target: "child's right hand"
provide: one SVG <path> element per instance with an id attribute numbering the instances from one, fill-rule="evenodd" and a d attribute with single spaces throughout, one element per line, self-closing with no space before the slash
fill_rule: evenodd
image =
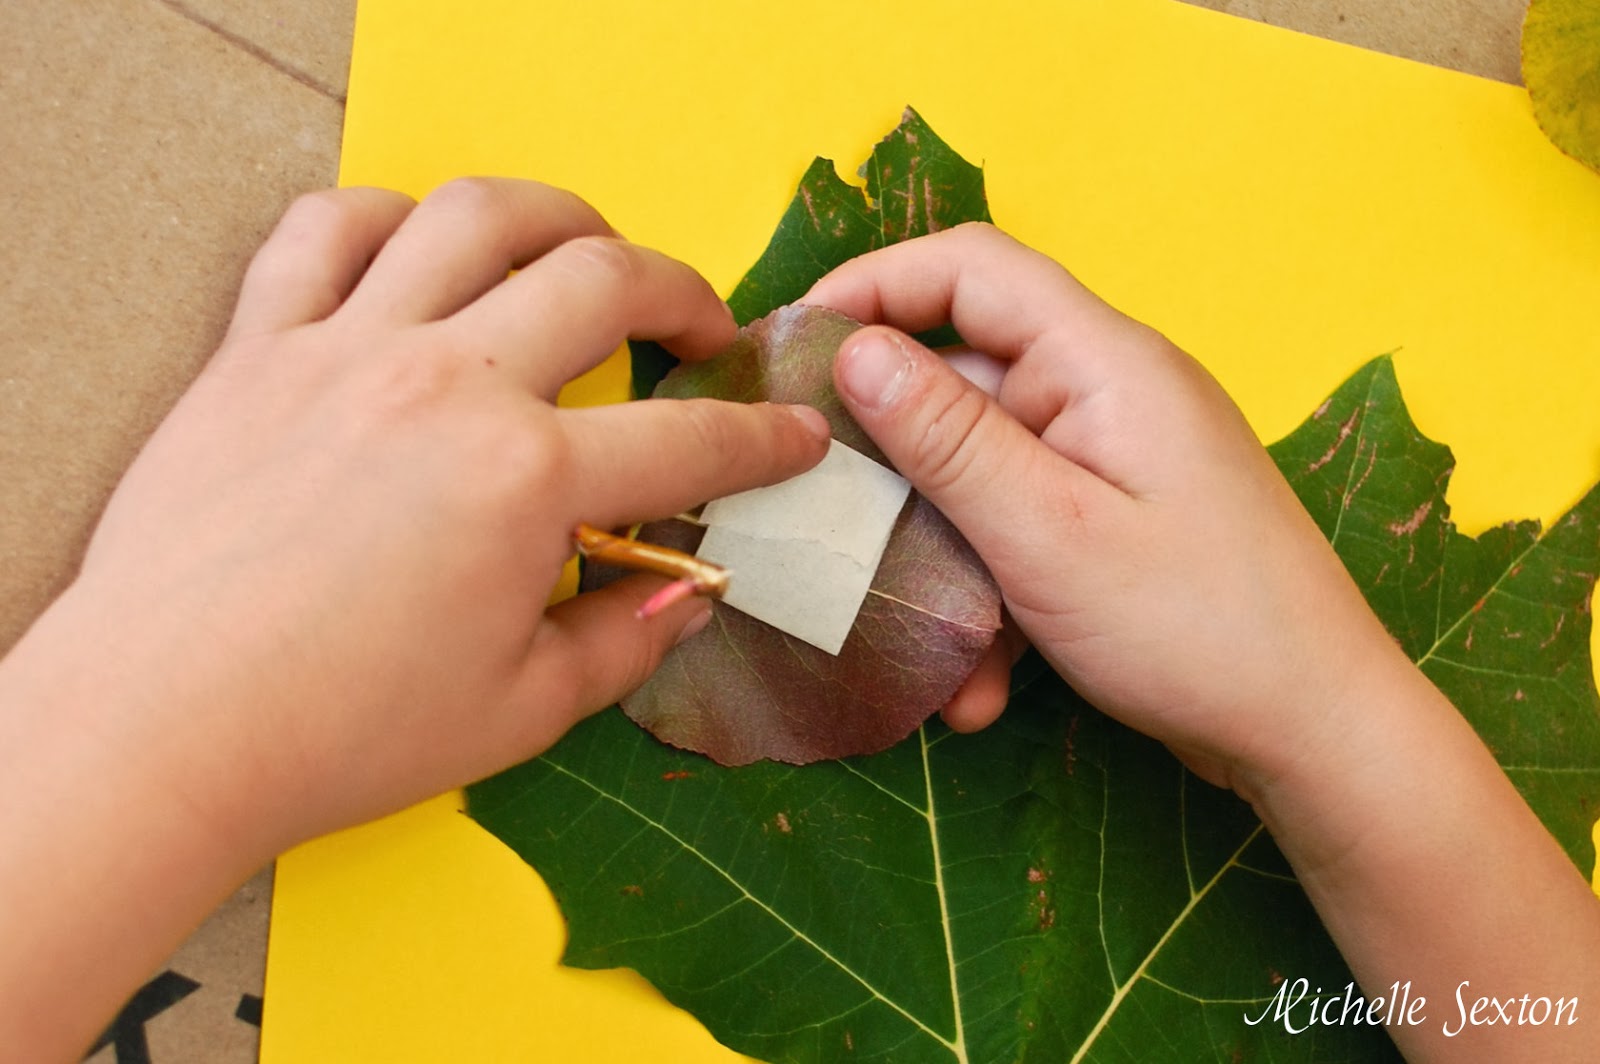
<path id="1" fill-rule="evenodd" d="M 1249 796 L 1348 733 L 1369 705 L 1354 679 L 1369 684 L 1409 667 L 1232 402 L 1200 365 L 1160 335 L 1113 310 L 1052 261 L 988 226 L 969 225 L 856 258 L 819 281 L 805 299 L 883 326 L 860 331 L 842 346 L 836 369 L 840 392 L 853 414 L 899 469 L 963 531 L 997 576 L 1011 617 L 1039 650 L 1080 692 L 1113 716 L 1165 742 L 1201 775 Z M 969 343 L 1007 366 L 997 397 L 991 399 L 906 335 L 950 321 Z M 992 720 L 997 699 L 971 699 L 951 723 L 978 728 Z"/>

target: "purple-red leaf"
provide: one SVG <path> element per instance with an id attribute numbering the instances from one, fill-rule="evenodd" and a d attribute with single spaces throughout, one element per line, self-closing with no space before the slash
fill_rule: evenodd
<path id="1" fill-rule="evenodd" d="M 626 713 L 664 741 L 707 754 L 723 764 L 742 764 L 765 758 L 796 763 L 879 752 L 906 737 L 947 702 L 990 648 L 1000 623 L 1000 592 L 985 567 L 962 537 L 932 505 L 915 493 L 900 515 L 854 628 L 837 658 L 718 602 L 710 626 L 674 651 L 656 674 L 622 704 Z M 657 397 L 711 397 L 750 402 L 808 403 L 824 412 L 838 440 L 887 466 L 883 455 L 845 411 L 833 387 L 831 366 L 841 341 L 860 325 L 831 311 L 795 306 L 782 308 L 745 329 L 729 350 L 709 362 L 685 364 L 672 371 L 656 390 Z M 682 522 L 662 522 L 643 529 L 642 538 L 693 551 L 701 530 Z"/>

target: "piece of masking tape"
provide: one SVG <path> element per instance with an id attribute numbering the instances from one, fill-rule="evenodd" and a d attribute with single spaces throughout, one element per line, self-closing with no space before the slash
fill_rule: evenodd
<path id="1" fill-rule="evenodd" d="M 730 569 L 731 576 L 724 603 L 836 656 L 840 652 L 867 594 L 894 525 L 911 489 L 909 483 L 892 471 L 837 441 L 831 441 L 826 457 L 815 468 L 779 484 L 740 493 L 707 503 L 700 520 L 708 527 L 697 556 Z"/>

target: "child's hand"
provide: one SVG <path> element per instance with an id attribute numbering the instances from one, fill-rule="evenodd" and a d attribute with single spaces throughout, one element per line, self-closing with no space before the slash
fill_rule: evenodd
<path id="1" fill-rule="evenodd" d="M 706 602 L 682 603 L 644 622 L 633 611 L 661 580 L 638 577 L 545 609 L 580 522 L 606 527 L 670 515 L 709 498 L 784 479 L 821 460 L 828 428 L 816 411 L 693 400 L 558 411 L 556 391 L 631 336 L 657 338 L 688 359 L 719 351 L 735 334 L 729 310 L 688 266 L 626 243 L 583 201 L 527 181 L 473 180 L 448 184 L 418 205 L 402 195 L 363 188 L 313 195 L 294 205 L 250 267 L 227 341 L 134 463 L 94 534 L 81 575 L 0 665 L 0 855 L 27 875 L 0 876 L 0 1044 L 28 1059 L 76 1059 L 113 1010 L 183 934 L 245 876 L 292 843 L 450 789 L 542 751 L 579 718 L 641 682 L 670 646 L 710 614 Z"/>
<path id="2" fill-rule="evenodd" d="M 81 577 L 56 612 L 105 639 L 97 647 L 143 703 L 141 714 L 96 728 L 183 751 L 175 771 L 225 817 L 236 799 L 254 826 L 270 811 L 286 816 L 274 846 L 381 813 L 482 776 L 543 750 L 577 720 L 642 682 L 667 649 L 709 614 L 701 600 L 640 622 L 633 611 L 660 580 L 642 577 L 545 609 L 581 521 L 606 528 L 673 514 L 709 498 L 783 479 L 813 465 L 823 454 L 826 423 L 812 410 L 693 400 L 558 411 L 557 389 L 607 356 L 626 336 L 657 338 L 686 358 L 706 357 L 732 340 L 732 317 L 707 283 L 685 265 L 627 243 L 577 197 L 534 183 L 477 179 L 448 184 L 418 205 L 399 194 L 361 188 L 314 195 L 295 205 L 252 264 L 226 344 L 131 468 L 94 536 Z"/>
<path id="3" fill-rule="evenodd" d="M 805 300 L 895 328 L 864 329 L 844 344 L 837 363 L 838 386 L 851 411 L 901 471 L 961 529 L 995 572 L 1011 616 L 1055 668 L 1105 711 L 1166 742 L 1205 777 L 1249 791 L 1259 774 L 1273 775 L 1329 738 L 1355 676 L 1397 655 L 1386 633 L 1231 401 L 1202 368 L 1161 336 L 1108 307 L 1054 263 L 988 226 L 972 225 L 892 247 L 850 262 L 819 282 Z M 905 335 L 950 321 L 969 343 L 1007 366 L 996 398 L 990 399 Z M 992 701 L 966 700 L 973 709 L 957 726 L 980 726 Z"/>
<path id="4" fill-rule="evenodd" d="M 994 400 L 894 328 L 865 329 L 844 342 L 835 368 L 840 392 L 857 419 L 907 477 L 950 517 L 992 567 L 1016 624 L 1077 689 L 1109 713 L 1168 744 L 1205 778 L 1234 787 L 1253 802 L 1363 987 L 1377 994 L 1399 979 L 1430 1003 L 1427 1023 L 1388 1030 L 1409 1060 L 1591 1060 L 1593 1037 L 1568 1027 L 1478 1027 L 1457 1041 L 1445 1032 L 1462 982 L 1574 997 L 1599 994 L 1600 908 L 1585 882 L 1522 800 L 1472 729 L 1391 640 L 1232 403 L 1200 366 L 1155 333 L 1107 307 L 1055 264 L 988 227 L 968 226 L 880 251 L 847 264 L 818 283 L 806 299 L 863 319 L 917 332 L 951 320 L 968 342 L 1006 365 Z M 968 694 L 952 710 L 980 726 L 986 700 Z"/>

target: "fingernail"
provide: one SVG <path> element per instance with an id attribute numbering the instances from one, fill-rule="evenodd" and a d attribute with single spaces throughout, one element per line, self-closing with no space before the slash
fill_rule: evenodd
<path id="1" fill-rule="evenodd" d="M 695 613 L 684 626 L 674 641 L 674 646 L 682 644 L 705 629 L 712 617 L 712 608 L 710 603 L 704 603 L 702 608 Z"/>
<path id="2" fill-rule="evenodd" d="M 908 353 L 897 339 L 882 332 L 872 331 L 848 340 L 840 353 L 840 381 L 843 389 L 860 405 L 874 410 L 892 405 L 903 391 L 910 376 L 912 368 Z"/>
<path id="3" fill-rule="evenodd" d="M 815 408 L 800 404 L 792 404 L 787 407 L 791 414 L 802 423 L 808 432 L 816 438 L 825 440 L 831 438 L 832 431 L 825 415 Z"/>

